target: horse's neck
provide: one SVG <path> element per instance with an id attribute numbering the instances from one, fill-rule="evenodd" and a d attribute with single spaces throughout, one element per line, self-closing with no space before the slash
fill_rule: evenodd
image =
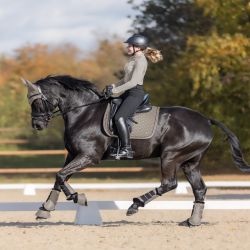
<path id="1" fill-rule="evenodd" d="M 81 91 L 74 91 L 70 90 L 66 93 L 64 93 L 59 96 L 61 96 L 60 99 L 59 108 L 62 113 L 66 113 L 69 110 L 73 108 L 94 102 L 98 101 L 100 97 L 96 94 L 91 91 L 84 90 L 80 92 Z"/>
<path id="2" fill-rule="evenodd" d="M 87 125 L 87 123 L 92 122 L 94 118 L 95 120 L 102 117 L 102 112 L 104 115 L 105 109 L 102 107 L 107 106 L 102 103 L 92 104 L 90 103 L 98 102 L 99 98 L 97 95 L 91 92 L 86 92 L 88 93 L 78 93 L 74 96 L 75 95 L 70 95 L 66 98 L 65 98 L 60 107 L 61 112 L 65 115 L 63 115 L 65 126 L 65 130 L 70 129 L 75 126 L 79 125 L 79 123 Z M 80 107 L 79 106 L 85 105 L 87 104 L 91 104 L 86 106 Z"/>
<path id="3" fill-rule="evenodd" d="M 92 128 L 96 126 L 96 128 L 101 128 L 101 125 L 102 121 L 107 105 L 108 104 L 103 103 L 99 103 L 87 107 L 81 108 L 76 112 L 68 112 L 64 117 L 65 132 L 69 132 L 74 131 L 80 132 L 80 134 L 89 134 L 88 129 L 85 128 Z"/>

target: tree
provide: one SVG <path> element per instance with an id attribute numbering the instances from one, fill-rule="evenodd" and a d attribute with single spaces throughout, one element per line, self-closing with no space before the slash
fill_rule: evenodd
<path id="1" fill-rule="evenodd" d="M 204 10 L 192 1 L 188 0 L 178 0 L 174 1 L 170 0 L 145 0 L 139 5 L 134 4 L 134 1 L 128 1 L 138 13 L 134 18 L 131 32 L 142 33 L 148 37 L 151 45 L 162 50 L 165 57 L 165 63 L 171 62 L 177 58 L 180 52 L 184 50 L 186 46 L 187 38 L 191 35 L 205 35 L 212 26 L 212 18 L 204 15 Z"/>
<path id="2" fill-rule="evenodd" d="M 30 108 L 27 101 L 26 95 L 27 90 L 21 83 L 20 77 L 23 77 L 31 81 L 35 81 L 48 75 L 61 74 L 66 74 L 85 79 L 97 84 L 101 91 L 105 85 L 117 81 L 116 73 L 121 70 L 125 60 L 122 43 L 116 38 L 112 40 L 100 40 L 97 50 L 87 54 L 83 51 L 73 45 L 69 44 L 53 47 L 43 44 L 28 45 L 17 49 L 13 57 L 2 56 L 0 60 L 0 89 L 1 93 L 0 106 L 1 111 L 0 122 L 0 127 L 10 127 L 31 128 L 30 123 Z M 28 138 L 33 147 L 61 147 L 63 146 L 63 124 L 61 118 L 57 118 L 50 122 L 50 129 L 44 131 L 38 135 L 30 129 L 26 129 L 18 136 Z"/>
<path id="3" fill-rule="evenodd" d="M 224 0 L 220 1 L 214 0 L 181 0 L 177 1 L 167 0 L 145 0 L 140 7 L 132 4 L 139 13 L 134 18 L 133 29 L 148 36 L 151 42 L 156 48 L 163 49 L 165 59 L 162 63 L 151 66 L 148 72 L 146 83 L 155 102 L 161 104 L 171 104 L 184 105 L 196 109 L 209 117 L 213 117 L 223 121 L 238 135 L 242 142 L 244 149 L 250 151 L 250 131 L 248 127 L 250 100 L 249 88 L 250 84 L 249 72 L 250 52 L 249 26 L 250 22 L 250 6 L 249 1 L 241 0 Z M 211 154 L 220 155 L 221 158 L 225 157 L 222 144 L 219 140 L 215 140 L 216 146 Z M 228 157 L 223 159 L 229 160 Z"/>
<path id="4" fill-rule="evenodd" d="M 199 7 L 204 9 L 205 16 L 210 16 L 213 20 L 214 23 L 213 28 L 218 34 L 230 34 L 232 35 L 236 33 L 240 33 L 247 37 L 250 37 L 250 4 L 249 0 L 219 0 L 221 1 L 215 0 L 195 0 L 195 2 Z"/>
<path id="5" fill-rule="evenodd" d="M 163 53 L 164 61 L 158 64 L 154 65 L 151 64 L 146 75 L 146 88 L 150 93 L 154 103 L 160 105 L 190 105 L 190 93 L 192 90 L 192 84 L 189 79 L 184 80 L 180 78 L 180 70 L 176 62 L 181 56 L 187 45 L 188 37 L 192 35 L 204 35 L 212 28 L 212 18 L 204 15 L 204 10 L 193 2 L 189 0 L 176 1 L 166 0 L 161 0 L 151 1 L 147 0 L 138 6 L 132 1 L 130 1 L 133 7 L 139 13 L 134 17 L 133 24 L 133 32 L 141 33 L 147 36 L 150 41 L 150 45 L 158 49 Z"/>

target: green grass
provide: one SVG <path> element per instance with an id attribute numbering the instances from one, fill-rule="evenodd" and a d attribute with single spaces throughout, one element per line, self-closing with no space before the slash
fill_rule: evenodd
<path id="1" fill-rule="evenodd" d="M 89 182 L 141 182 L 160 181 L 160 165 L 159 161 L 150 160 L 116 161 L 103 161 L 94 167 L 138 167 L 155 167 L 155 172 L 123 173 L 91 173 L 83 172 L 75 174 L 71 180 L 71 182 L 78 182 L 82 183 Z M 0 156 L 0 168 L 62 168 L 64 161 L 64 156 L 57 155 L 53 156 Z M 0 183 L 31 182 L 46 182 L 53 183 L 55 178 L 55 173 L 42 174 L 36 173 L 38 174 L 4 174 L 0 175 Z M 231 161 L 224 165 L 216 164 L 216 161 L 212 161 L 207 158 L 203 162 L 201 170 L 203 175 L 214 175 L 235 174 L 240 175 L 241 173 L 232 163 Z M 181 180 L 185 179 L 181 170 L 178 170 L 178 179 Z"/>
<path id="2" fill-rule="evenodd" d="M 0 159 L 0 168 L 32 168 L 36 167 L 47 168 L 54 168 L 52 167 L 58 168 L 62 167 L 65 159 L 63 155 L 57 155 L 53 156 L 49 155 L 51 156 L 1 156 Z M 158 165 L 158 163 L 156 162 L 142 161 L 137 160 L 129 161 L 114 161 L 109 160 L 111 161 L 103 161 L 99 164 L 95 166 L 98 167 L 126 167 L 147 166 Z"/>
<path id="3" fill-rule="evenodd" d="M 0 161 L 0 168 L 30 168 L 39 167 L 44 168 L 59 167 L 63 166 L 64 160 L 64 156 L 60 156 L 57 155 L 53 156 L 1 156 Z"/>
<path id="4" fill-rule="evenodd" d="M 158 177 L 139 178 L 131 177 L 122 177 L 121 174 L 119 178 L 113 178 L 109 177 L 103 178 L 90 177 L 92 178 L 84 177 L 77 177 L 73 176 L 70 180 L 69 182 L 72 183 L 122 183 L 127 182 L 132 183 L 143 182 L 160 182 L 160 178 Z M 33 177 L 29 175 L 29 176 L 10 175 L 8 176 L 0 176 L 0 182 L 1 184 L 8 183 L 54 183 L 55 179 L 54 176 L 50 176 L 44 177 L 39 176 Z"/>
<path id="5" fill-rule="evenodd" d="M 155 163 L 144 161 L 115 161 L 101 161 L 101 163 L 93 167 L 132 167 L 151 166 L 149 167 L 155 166 L 155 172 L 123 173 L 91 173 L 83 172 L 75 174 L 73 179 L 77 182 L 84 182 L 88 179 L 88 182 L 100 182 L 98 181 L 106 182 L 104 181 L 110 182 L 111 180 L 124 182 L 125 180 L 134 181 L 145 180 L 145 178 L 150 180 L 154 179 L 159 180 L 159 168 L 158 164 L 154 162 Z M 61 168 L 64 163 L 64 156 L 60 156 L 54 155 L 56 156 L 0 156 L 0 168 Z M 55 173 L 51 173 L 43 174 L 38 173 L 36 174 L 2 174 L 0 177 L 0 182 L 41 182 L 53 182 L 55 177 Z"/>

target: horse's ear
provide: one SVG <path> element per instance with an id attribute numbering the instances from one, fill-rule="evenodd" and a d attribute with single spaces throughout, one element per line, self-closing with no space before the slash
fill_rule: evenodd
<path id="1" fill-rule="evenodd" d="M 26 87 L 27 85 L 26 80 L 25 79 L 21 77 L 22 78 L 20 78 L 22 82 Z"/>
<path id="2" fill-rule="evenodd" d="M 27 87 L 28 91 L 28 96 L 30 96 L 36 94 L 40 94 L 41 92 L 39 88 L 37 87 L 39 86 L 37 86 L 31 82 L 23 78 L 21 78 L 22 81 L 25 86 Z"/>
<path id="3" fill-rule="evenodd" d="M 21 80 L 25 86 L 26 84 L 27 88 L 28 86 L 32 86 L 33 85 L 30 81 L 25 79 L 21 77 Z"/>

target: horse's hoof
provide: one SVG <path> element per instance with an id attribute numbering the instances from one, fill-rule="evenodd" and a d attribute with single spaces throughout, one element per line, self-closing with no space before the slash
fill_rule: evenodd
<path id="1" fill-rule="evenodd" d="M 178 225 L 181 226 L 186 227 L 190 227 L 190 224 L 188 220 L 186 220 L 184 221 L 179 223 Z"/>
<path id="2" fill-rule="evenodd" d="M 187 220 L 189 225 L 189 227 L 193 227 L 200 226 L 201 225 L 201 221 L 199 220 L 195 220 L 191 218 L 193 217 L 190 218 Z"/>
<path id="3" fill-rule="evenodd" d="M 77 204 L 78 204 L 82 206 L 87 206 L 88 204 L 87 203 L 87 199 L 84 193 L 80 194 L 78 194 L 77 197 Z"/>
<path id="4" fill-rule="evenodd" d="M 36 214 L 36 220 L 45 219 L 47 219 L 51 217 L 50 212 L 45 210 L 40 209 L 36 212 L 35 216 Z"/>
<path id="5" fill-rule="evenodd" d="M 138 212 L 138 206 L 137 205 L 133 203 L 128 209 L 126 215 L 129 216 L 130 216 Z"/>
<path id="6" fill-rule="evenodd" d="M 188 219 L 184 221 L 179 223 L 179 226 L 189 227 L 189 228 L 197 226 L 200 226 L 200 224 L 192 224 L 189 219 Z"/>

